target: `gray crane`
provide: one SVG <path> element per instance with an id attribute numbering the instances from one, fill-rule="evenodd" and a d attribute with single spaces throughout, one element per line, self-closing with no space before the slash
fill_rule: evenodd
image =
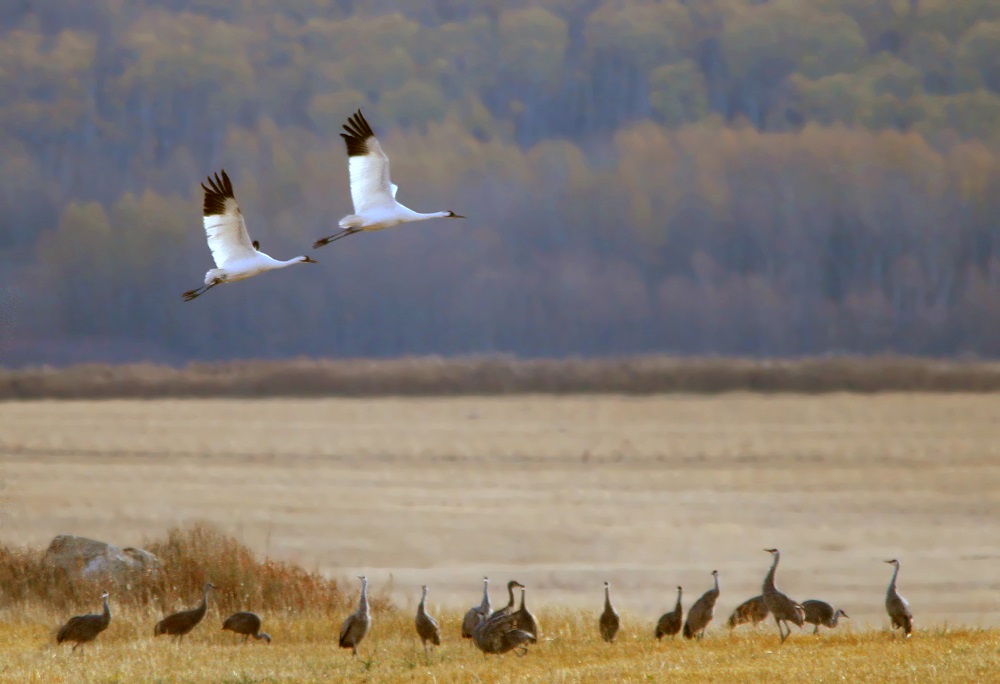
<path id="1" fill-rule="evenodd" d="M 525 601 L 526 588 L 521 586 L 521 601 L 519 609 L 515 614 L 517 618 L 517 628 L 532 635 L 531 643 L 536 643 L 538 635 L 539 629 L 537 621 L 533 614 L 526 608 Z"/>
<path id="2" fill-rule="evenodd" d="M 804 613 L 804 622 L 815 625 L 814 634 L 818 634 L 818 630 L 821 625 L 832 629 L 837 627 L 840 617 L 850 618 L 846 612 L 841 609 L 834 610 L 833 606 L 826 602 L 814 599 L 810 599 L 802 602 L 802 606 Z"/>
<path id="3" fill-rule="evenodd" d="M 489 593 L 489 582 L 488 577 L 483 577 L 483 596 L 480 605 L 470 608 L 466 613 L 463 619 L 461 631 L 462 637 L 471 639 L 474 628 L 484 620 L 490 616 L 492 611 Z"/>
<path id="4" fill-rule="evenodd" d="M 92 641 L 109 626 L 111 618 L 108 600 L 109 594 L 106 592 L 102 594 L 103 610 L 102 614 L 88 614 L 71 617 L 58 631 L 56 639 L 58 644 L 67 641 L 75 642 L 71 652 L 80 646 L 82 654 L 84 644 Z"/>
<path id="5" fill-rule="evenodd" d="M 440 639 L 439 626 L 436 620 L 426 612 L 426 601 L 428 590 L 427 585 L 422 585 L 422 594 L 415 618 L 415 624 L 416 630 L 422 642 L 426 656 L 428 653 L 428 641 L 434 646 L 440 646 Z"/>
<path id="6" fill-rule="evenodd" d="M 527 653 L 527 644 L 532 642 L 536 638 L 533 634 L 518 628 L 518 614 L 514 612 L 497 611 L 488 618 L 480 623 L 473 631 L 473 644 L 486 655 L 491 654 L 503 654 L 513 650 L 517 656 L 522 656 Z"/>
<path id="7" fill-rule="evenodd" d="M 363 640 L 370 626 L 371 618 L 368 602 L 367 593 L 368 582 L 366 576 L 359 576 L 362 585 L 359 603 L 357 610 L 346 618 L 342 625 L 339 638 L 339 647 L 344 648 L 352 648 L 353 656 L 357 657 L 357 646 Z"/>
<path id="8" fill-rule="evenodd" d="M 690 608 L 683 629 L 683 635 L 689 639 L 696 637 L 703 638 L 708 625 L 714 616 L 714 607 L 720 593 L 718 571 L 713 569 L 714 587 L 702 595 Z"/>
<path id="9" fill-rule="evenodd" d="M 601 636 L 603 640 L 609 643 L 613 643 L 620 627 L 620 616 L 611 603 L 610 592 L 610 582 L 604 581 L 605 598 L 604 609 L 599 619 L 599 627 Z"/>
<path id="10" fill-rule="evenodd" d="M 247 643 L 251 636 L 258 640 L 264 640 L 269 644 L 272 642 L 269 633 L 261 632 L 262 620 L 256 613 L 245 611 L 235 613 L 226 619 L 222 626 L 222 630 L 232 631 L 237 634 L 244 635 L 244 639 L 243 643 Z"/>
<path id="11" fill-rule="evenodd" d="M 682 596 L 682 587 L 678 585 L 676 604 L 673 610 L 662 615 L 658 620 L 655 631 L 655 636 L 658 640 L 665 636 L 671 636 L 673 639 L 681 630 L 683 623 Z"/>
<path id="12" fill-rule="evenodd" d="M 171 614 L 158 622 L 154 628 L 154 637 L 164 634 L 178 636 L 177 642 L 179 645 L 184 636 L 193 630 L 203 619 L 207 611 L 207 597 L 210 590 L 216 587 L 210 582 L 203 585 L 203 594 L 201 603 L 196 608 Z"/>
<path id="13" fill-rule="evenodd" d="M 909 638 L 913 629 L 913 617 L 907 601 L 899 593 L 896 586 L 896 582 L 900 567 L 899 559 L 884 561 L 894 566 L 893 574 L 887 590 L 885 604 L 887 612 L 891 620 L 892 634 L 895 638 L 895 631 L 898 626 L 904 634 L 904 638 Z"/>
<path id="14" fill-rule="evenodd" d="M 788 624 L 790 622 L 800 627 L 804 626 L 805 614 L 802 606 L 778 590 L 775 585 L 775 572 L 780 559 L 780 553 L 778 549 L 764 549 L 773 555 L 773 563 L 763 583 L 763 597 L 768 610 L 774 617 L 779 630 L 779 634 L 782 643 L 787 639 L 791 630 Z M 781 627 L 784 622 L 784 629 Z"/>
<path id="15" fill-rule="evenodd" d="M 762 594 L 749 599 L 738 606 L 729 617 L 728 625 L 731 629 L 743 624 L 752 622 L 755 626 L 768 617 L 769 613 L 766 603 Z"/>

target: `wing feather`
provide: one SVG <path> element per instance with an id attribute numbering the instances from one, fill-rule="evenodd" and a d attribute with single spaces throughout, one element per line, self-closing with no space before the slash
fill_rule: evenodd
<path id="1" fill-rule="evenodd" d="M 204 214 L 203 221 L 208 243 L 215 264 L 219 268 L 255 255 L 256 251 L 248 235 L 242 214 L 235 199 L 231 182 L 226 172 L 222 169 L 220 178 L 219 174 L 207 179 L 208 185 L 202 184 L 204 192 Z"/>
<path id="2" fill-rule="evenodd" d="M 389 172 L 389 159 L 382 149 L 369 124 L 359 109 L 343 127 L 346 132 L 340 134 L 345 141 L 349 158 L 349 170 L 352 200 L 355 214 L 363 214 L 377 208 L 393 206 L 397 186 L 391 182 Z"/>

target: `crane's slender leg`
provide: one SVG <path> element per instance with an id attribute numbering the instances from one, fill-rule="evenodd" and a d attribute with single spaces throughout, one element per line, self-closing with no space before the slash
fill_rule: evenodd
<path id="1" fill-rule="evenodd" d="M 347 228 L 334 235 L 316 241 L 313 245 L 313 249 L 315 249 L 361 231 L 361 228 L 351 227 L 352 228 Z"/>
<path id="2" fill-rule="evenodd" d="M 814 635 L 818 635 L 818 629 L 819 625 L 817 624 L 815 627 L 814 631 Z"/>
<path id="3" fill-rule="evenodd" d="M 211 284 L 185 292 L 183 295 L 184 301 L 190 301 L 200 296 L 216 285 L 221 283 L 223 281 L 215 280 Z"/>

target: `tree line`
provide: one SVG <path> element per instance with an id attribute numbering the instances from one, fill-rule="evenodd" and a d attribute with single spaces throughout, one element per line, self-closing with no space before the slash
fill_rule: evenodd
<path id="1" fill-rule="evenodd" d="M 1000 125 L 1000 4 L 986 0 L 769 0 L 525 2 L 426 0 L 399 9 L 383 1 L 66 0 L 62 3 L 14 3 L 0 9 L 0 363 L 147 359 L 172 362 L 239 357 L 447 355 L 502 352 L 526 356 L 676 354 L 800 355 L 829 353 L 1000 354 Z M 452 209 L 471 218 L 349 238 L 315 254 L 322 266 L 220 288 L 190 305 L 178 293 L 197 285 L 211 263 L 200 226 L 200 180 L 220 167 L 228 168 L 250 230 L 269 253 L 285 258 L 300 254 L 351 209 L 340 125 L 360 106 L 392 159 L 400 200 L 419 210 Z"/>

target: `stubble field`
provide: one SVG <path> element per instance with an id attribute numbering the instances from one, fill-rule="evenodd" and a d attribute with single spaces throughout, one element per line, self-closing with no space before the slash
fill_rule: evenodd
<path id="1" fill-rule="evenodd" d="M 901 558 L 900 590 L 912 602 L 920 637 L 952 654 L 947 668 L 928 655 L 920 666 L 971 682 L 978 667 L 1000 665 L 997 629 L 1000 618 L 1000 398 L 990 394 L 773 395 L 733 394 L 714 396 L 618 397 L 614 396 L 409 399 L 51 401 L 0 404 L 0 508 L 3 542 L 43 547 L 57 533 L 75 533 L 121 544 L 139 544 L 172 526 L 202 520 L 214 523 L 262 553 L 346 578 L 364 572 L 402 611 L 372 631 L 372 678 L 517 679 L 517 672 L 543 678 L 557 665 L 564 681 L 599 681 L 617 666 L 626 678 L 675 674 L 682 678 L 727 678 L 744 650 L 747 680 L 773 672 L 759 661 L 776 653 L 774 632 L 731 640 L 721 624 L 735 605 L 758 592 L 770 558 L 761 548 L 776 546 L 783 552 L 777 583 L 793 599 L 822 598 L 848 610 L 851 629 L 819 639 L 797 632 L 779 653 L 808 648 L 813 666 L 868 662 L 887 647 L 882 600 L 891 569 L 881 560 Z M 505 675 L 494 675 L 455 639 L 457 613 L 477 602 L 482 575 L 494 579 L 494 604 L 502 602 L 500 584 L 513 577 L 529 586 L 529 602 L 554 640 L 542 644 L 525 659 L 504 658 Z M 671 606 L 678 583 L 686 589 L 685 607 L 709 587 L 711 570 L 719 569 L 722 587 L 714 625 L 704 645 L 645 646 L 656 616 Z M 430 584 L 433 608 L 452 617 L 437 667 L 419 661 L 406 627 L 422 583 Z M 603 580 L 611 581 L 628 630 L 620 651 L 611 653 L 584 631 L 601 606 Z M 345 659 L 332 648 L 337 625 L 296 624 L 291 620 L 281 648 L 319 647 L 317 664 Z M 20 658 L 48 658 L 46 627 L 1 612 L 8 638 L 29 648 Z M 162 670 L 156 676 L 242 681 L 225 656 L 213 659 L 222 671 Z M 254 649 L 253 661 L 266 660 L 249 680 L 281 679 L 272 650 Z M 144 638 L 128 648 L 138 664 L 158 658 Z M 113 659 L 111 638 L 86 658 Z M 24 662 L 7 660 L 5 672 L 36 673 Z M 344 663 L 300 678 L 337 676 Z"/>

